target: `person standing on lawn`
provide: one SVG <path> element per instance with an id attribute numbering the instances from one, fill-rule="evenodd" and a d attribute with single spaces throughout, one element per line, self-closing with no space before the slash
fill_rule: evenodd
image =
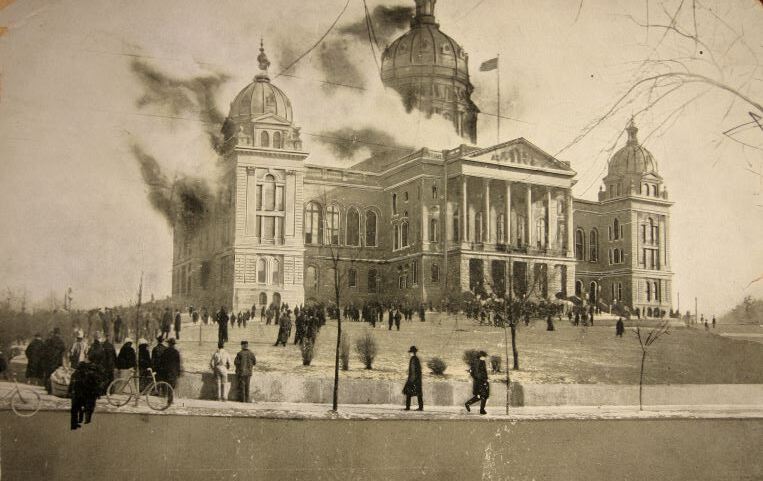
<path id="1" fill-rule="evenodd" d="M 181 373 L 182 369 L 182 363 L 180 353 L 175 347 L 176 341 L 173 337 L 168 340 L 169 345 L 163 352 L 159 361 L 159 374 L 162 380 L 166 382 L 172 386 L 173 390 L 176 388 L 177 380 Z M 172 404 L 174 397 L 174 392 L 170 392 L 169 403 Z"/>
<path id="2" fill-rule="evenodd" d="M 623 318 L 618 318 L 618 320 L 616 324 L 616 337 L 622 337 L 624 333 L 624 323 L 622 319 Z"/>
<path id="3" fill-rule="evenodd" d="M 416 346 L 411 346 L 409 350 L 410 358 L 409 362 L 408 377 L 403 390 L 403 393 L 406 397 L 405 411 L 410 410 L 411 398 L 416 395 L 418 402 L 418 411 L 423 411 L 424 404 L 423 399 L 422 372 L 421 365 L 418 357 L 417 356 L 417 350 Z"/>
<path id="4" fill-rule="evenodd" d="M 231 366 L 231 361 L 230 356 L 224 348 L 224 343 L 219 342 L 218 345 L 218 349 L 213 355 L 210 361 L 210 366 L 216 378 L 217 396 L 218 400 L 227 402 L 229 385 L 228 380 L 228 372 Z"/>
<path id="5" fill-rule="evenodd" d="M 57 326 L 45 342 L 44 342 L 42 355 L 44 368 L 43 377 L 44 384 L 48 394 L 52 393 L 52 386 L 50 381 L 50 377 L 59 367 L 63 365 L 63 356 L 66 351 L 66 347 L 64 342 L 60 335 L 60 330 Z"/>
<path id="6" fill-rule="evenodd" d="M 180 341 L 180 335 L 182 319 L 181 314 L 179 310 L 176 310 L 174 321 L 175 338 Z"/>
<path id="7" fill-rule="evenodd" d="M 221 306 L 220 310 L 217 315 L 218 331 L 218 343 L 226 343 L 228 340 L 228 323 L 227 325 L 229 319 L 224 306 Z"/>
<path id="8" fill-rule="evenodd" d="M 470 406 L 478 401 L 480 402 L 480 414 L 487 414 L 485 408 L 490 389 L 485 360 L 487 356 L 486 351 L 479 351 L 479 360 L 476 360 L 468 371 L 473 379 L 473 397 L 465 403 L 466 411 L 470 412 Z"/>
<path id="9" fill-rule="evenodd" d="M 400 324 L 402 316 L 400 309 L 396 309 L 395 312 L 394 317 L 394 321 L 397 331 L 401 330 L 400 329 Z"/>
<path id="10" fill-rule="evenodd" d="M 246 403 L 250 403 L 250 381 L 252 374 L 253 367 L 256 365 L 256 358 L 253 352 L 248 349 L 248 341 L 244 340 L 241 343 L 241 351 L 237 354 L 234 362 L 235 366 L 238 384 L 239 398 L 240 402 Z"/>

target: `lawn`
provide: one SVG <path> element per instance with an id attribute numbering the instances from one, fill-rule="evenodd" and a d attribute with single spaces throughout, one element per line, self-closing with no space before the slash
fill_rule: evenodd
<path id="1" fill-rule="evenodd" d="M 624 338 L 615 338 L 613 320 L 600 320 L 595 327 L 572 326 L 566 321 L 556 323 L 556 331 L 548 332 L 544 321 L 537 320 L 519 328 L 517 337 L 520 356 L 520 370 L 511 372 L 512 380 L 529 383 L 595 383 L 638 384 L 641 350 L 629 324 Z M 431 357 L 441 357 L 447 364 L 446 379 L 469 380 L 466 367 L 461 359 L 464 349 L 483 349 L 491 355 L 505 355 L 503 329 L 476 325 L 462 317 L 455 319 L 430 312 L 427 322 L 403 321 L 400 332 L 379 327 L 372 329 L 365 323 L 343 322 L 343 330 L 354 340 L 366 330 L 371 330 L 380 348 L 373 370 L 364 370 L 352 345 L 350 371 L 341 373 L 343 377 L 400 380 L 406 376 L 409 345 L 416 344 L 423 364 Z M 716 383 L 763 383 L 763 344 L 724 337 L 700 329 L 676 327 L 652 345 L 646 361 L 645 382 L 649 384 Z M 230 327 L 228 350 L 234 356 L 242 339 L 247 339 L 258 360 L 257 370 L 293 372 L 308 376 L 333 377 L 336 322 L 331 320 L 321 331 L 317 343 L 317 352 L 311 366 L 303 366 L 299 349 L 291 342 L 285 347 L 273 347 L 278 327 L 264 325 L 257 321 L 244 328 Z M 216 347 L 217 325 L 197 326 L 188 323 L 183 326 L 179 347 L 184 360 L 184 368 L 189 371 L 206 371 L 210 357 Z"/>

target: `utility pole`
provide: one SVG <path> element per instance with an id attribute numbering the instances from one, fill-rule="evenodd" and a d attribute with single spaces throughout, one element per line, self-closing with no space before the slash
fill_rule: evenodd
<path id="1" fill-rule="evenodd" d="M 140 282 L 139 286 L 136 313 L 136 338 L 135 342 L 137 344 L 139 336 L 140 314 L 142 298 L 143 278 L 143 272 L 141 272 Z M 140 397 L 140 386 L 139 379 L 140 373 L 139 364 L 140 348 L 138 345 L 138 352 L 136 356 L 135 374 L 136 376 L 136 387 L 135 406 L 138 406 L 138 401 Z"/>
<path id="2" fill-rule="evenodd" d="M 698 299 L 699 298 L 695 297 L 695 323 L 696 325 L 699 321 L 698 304 Z"/>

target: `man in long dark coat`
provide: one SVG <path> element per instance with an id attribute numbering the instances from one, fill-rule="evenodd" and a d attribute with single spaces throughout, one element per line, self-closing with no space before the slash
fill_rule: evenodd
<path id="1" fill-rule="evenodd" d="M 44 376 L 43 355 L 43 342 L 40 334 L 38 332 L 26 348 L 25 353 L 27 360 L 26 377 L 28 383 L 35 384 L 39 384 Z"/>
<path id="2" fill-rule="evenodd" d="M 86 424 L 91 422 L 96 402 L 102 391 L 102 381 L 100 368 L 87 359 L 79 363 L 76 369 L 72 374 L 69 386 L 69 392 L 71 399 L 70 423 L 72 431 L 80 428 L 83 421 Z"/>
<path id="3" fill-rule="evenodd" d="M 172 315 L 169 309 L 169 307 L 165 307 L 165 310 L 162 316 L 160 327 L 161 333 L 165 339 L 169 338 L 171 328 L 172 320 Z"/>
<path id="4" fill-rule="evenodd" d="M 104 391 L 113 380 L 114 378 L 114 371 L 116 367 L 117 357 L 116 349 L 108 337 L 105 337 L 102 346 L 104 355 L 103 356 L 102 368 L 104 376 Z"/>
<path id="5" fill-rule="evenodd" d="M 168 340 L 169 345 L 162 354 L 159 363 L 159 374 L 162 379 L 175 389 L 177 385 L 177 380 L 181 372 L 181 359 L 179 351 L 175 347 L 176 342 L 174 338 Z M 175 397 L 171 391 L 169 398 L 169 402 L 171 405 Z"/>
<path id="6" fill-rule="evenodd" d="M 470 406 L 478 401 L 480 402 L 480 414 L 487 414 L 485 408 L 487 400 L 489 397 L 490 389 L 486 365 L 485 359 L 488 355 L 483 351 L 479 351 L 479 358 L 472 366 L 469 371 L 473 381 L 473 397 L 465 403 L 466 412 L 470 412 Z"/>
<path id="7" fill-rule="evenodd" d="M 178 341 L 180 339 L 180 335 L 182 320 L 181 314 L 179 310 L 176 310 L 176 312 L 174 318 L 174 323 L 175 337 Z"/>
<path id="8" fill-rule="evenodd" d="M 218 343 L 227 343 L 228 339 L 228 326 L 227 324 L 229 319 L 224 306 L 221 306 L 220 310 L 217 315 L 218 333 Z"/>
<path id="9" fill-rule="evenodd" d="M 616 324 L 616 337 L 622 337 L 624 333 L 625 328 L 624 327 L 624 323 L 622 319 L 623 318 L 618 318 L 618 320 Z"/>
<path id="10" fill-rule="evenodd" d="M 411 398 L 416 395 L 418 401 L 418 410 L 423 411 L 424 404 L 423 399 L 422 374 L 421 364 L 417 355 L 417 350 L 416 346 L 411 346 L 409 350 L 410 356 L 408 375 L 408 377 L 402 393 L 406 396 L 406 400 L 405 411 L 410 410 Z"/>
<path id="11" fill-rule="evenodd" d="M 60 330 L 57 326 L 53 330 L 49 338 L 44 342 L 43 346 L 44 372 L 43 371 L 44 384 L 49 395 L 52 391 L 50 379 L 51 374 L 59 367 L 63 365 L 63 356 L 66 351 L 66 347 L 64 342 L 60 335 Z"/>
<path id="12" fill-rule="evenodd" d="M 151 354 L 151 365 L 154 372 L 157 378 L 157 382 L 163 380 L 159 375 L 160 365 L 160 361 L 163 354 L 167 347 L 163 343 L 163 337 L 160 335 L 156 337 L 157 345 L 152 349 Z"/>

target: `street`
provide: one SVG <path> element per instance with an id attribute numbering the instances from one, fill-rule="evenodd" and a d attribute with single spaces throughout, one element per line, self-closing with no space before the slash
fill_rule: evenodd
<path id="1" fill-rule="evenodd" d="M 760 416 L 748 418 L 694 419 L 690 418 L 638 419 L 490 419 L 478 418 L 403 420 L 403 412 L 394 419 L 279 419 L 248 417 L 230 417 L 129 414 L 97 412 L 93 423 L 76 432 L 69 431 L 67 411 L 42 411 L 30 419 L 17 418 L 9 411 L 1 412 L 2 480 L 112 479 L 117 480 L 209 480 L 226 479 L 283 480 L 396 480 L 419 479 L 445 480 L 500 479 L 525 480 L 639 480 L 643 479 L 698 480 L 763 479 L 759 450 L 763 442 L 763 420 Z"/>

